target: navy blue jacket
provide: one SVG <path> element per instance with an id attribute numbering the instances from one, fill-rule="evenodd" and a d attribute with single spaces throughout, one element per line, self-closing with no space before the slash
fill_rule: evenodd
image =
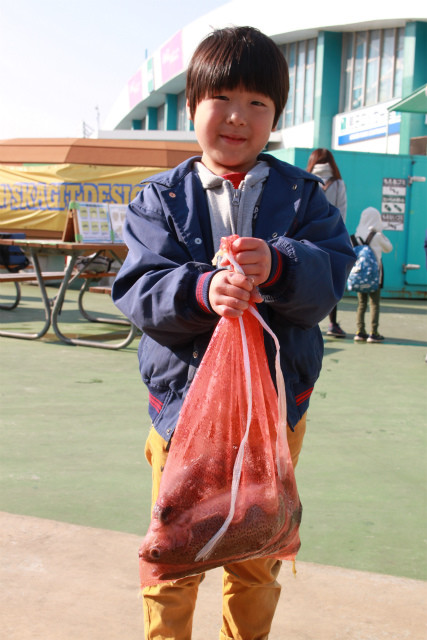
<path id="1" fill-rule="evenodd" d="M 183 400 L 219 319 L 208 303 L 209 281 L 216 271 L 211 261 L 218 247 L 213 247 L 207 200 L 199 178 L 192 170 L 193 158 L 173 169 L 152 177 L 129 206 L 124 231 L 124 239 L 128 247 L 128 255 L 115 280 L 112 293 L 115 304 L 143 333 L 139 348 L 140 372 L 149 392 L 149 411 L 154 427 L 166 441 L 171 438 Z M 310 396 L 320 372 L 323 354 L 323 341 L 318 324 L 342 298 L 348 273 L 355 260 L 350 240 L 338 209 L 329 204 L 316 177 L 266 154 L 258 156 L 270 164 L 270 171 L 253 227 L 253 235 L 268 241 L 272 254 L 272 270 L 268 281 L 259 288 L 264 301 L 256 306 L 278 338 L 281 346 L 281 363 L 286 385 L 289 424 L 292 428 L 307 409 Z M 271 337 L 265 334 L 265 345 L 274 381 L 274 348 Z"/>

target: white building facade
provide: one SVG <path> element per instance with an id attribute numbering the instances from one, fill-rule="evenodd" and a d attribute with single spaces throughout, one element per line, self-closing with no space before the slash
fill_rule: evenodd
<path id="1" fill-rule="evenodd" d="M 363 0 L 357 3 L 330 2 L 320 3 L 309 0 L 300 7 L 276 0 L 265 0 L 261 3 L 244 0 L 234 0 L 186 26 L 175 34 L 140 65 L 120 94 L 97 137 L 190 141 L 195 139 L 186 111 L 185 84 L 186 70 L 193 51 L 202 38 L 214 29 L 232 25 L 252 25 L 271 37 L 283 51 L 289 65 L 290 79 L 289 98 L 276 132 L 272 133 L 268 149 L 326 147 L 337 150 L 409 154 L 412 139 L 422 139 L 427 136 L 426 115 L 389 112 L 389 107 L 427 82 L 427 1 L 414 0 L 404 3 L 390 2 L 385 6 Z"/>

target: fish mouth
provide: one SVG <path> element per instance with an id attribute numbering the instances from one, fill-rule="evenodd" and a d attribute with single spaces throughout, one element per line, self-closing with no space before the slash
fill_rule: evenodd
<path id="1" fill-rule="evenodd" d="M 162 550 L 159 545 L 155 545 L 148 548 L 141 547 L 139 551 L 139 558 L 147 561 L 148 562 L 157 562 L 161 558 L 162 554 Z"/>

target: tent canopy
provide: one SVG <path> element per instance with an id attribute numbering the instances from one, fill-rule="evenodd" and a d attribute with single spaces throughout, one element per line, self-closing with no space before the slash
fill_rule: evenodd
<path id="1" fill-rule="evenodd" d="M 396 111 L 403 112 L 427 114 L 427 84 L 425 84 L 408 96 L 404 98 L 395 104 L 388 107 L 388 112 Z"/>

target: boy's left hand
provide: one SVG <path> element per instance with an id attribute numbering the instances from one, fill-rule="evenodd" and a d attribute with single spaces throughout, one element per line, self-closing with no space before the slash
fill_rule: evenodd
<path id="1" fill-rule="evenodd" d="M 258 286 L 267 280 L 270 274 L 271 268 L 271 253 L 269 247 L 265 241 L 259 238 L 247 237 L 241 237 L 232 242 L 232 247 L 235 259 L 242 268 L 246 276 L 250 276 L 253 281 L 254 286 Z M 225 260 L 222 263 L 222 266 L 226 266 Z"/>

